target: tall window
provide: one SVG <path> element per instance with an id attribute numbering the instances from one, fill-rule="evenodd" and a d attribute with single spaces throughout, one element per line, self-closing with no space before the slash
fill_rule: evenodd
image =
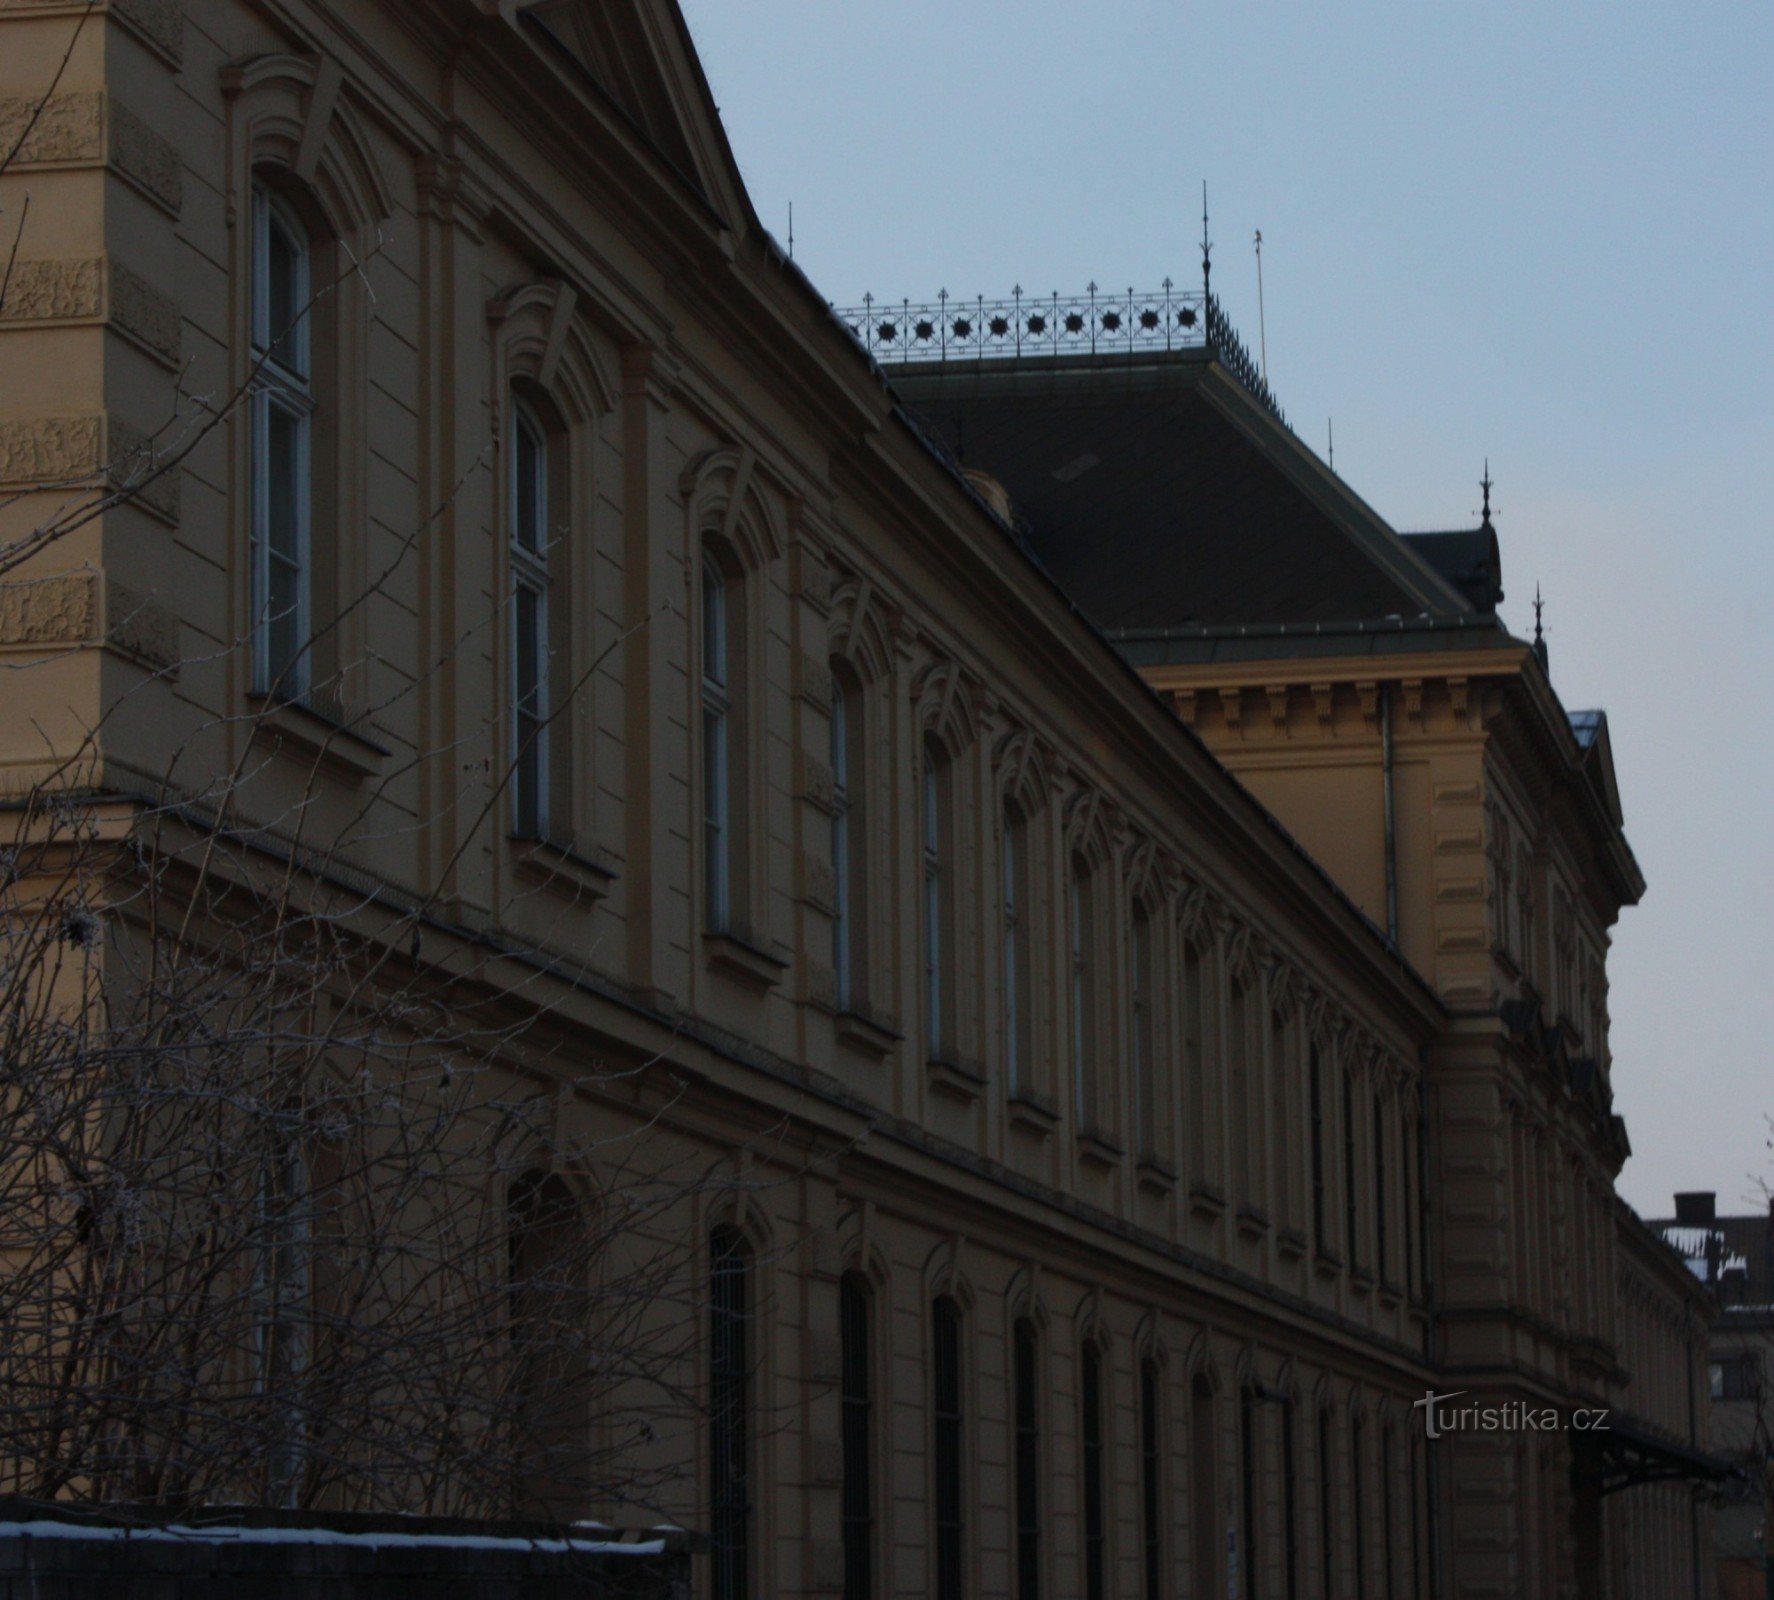
<path id="1" fill-rule="evenodd" d="M 1311 1201 L 1314 1245 L 1318 1254 L 1325 1254 L 1328 1248 L 1325 1207 L 1325 1136 L 1322 1075 L 1317 1044 L 1309 1046 L 1308 1063 L 1309 1091 Z"/>
<path id="2" fill-rule="evenodd" d="M 840 1009 L 848 1009 L 861 997 L 867 954 L 866 786 L 863 769 L 863 719 L 861 693 L 842 669 L 835 670 L 830 725 L 830 762 L 833 778 L 831 846 L 834 881 L 832 935 L 832 959 L 837 982 L 837 998 Z"/>
<path id="3" fill-rule="evenodd" d="M 297 1144 L 280 1143 L 266 1153 L 260 1173 L 255 1223 L 260 1245 L 255 1265 L 256 1333 L 259 1392 L 276 1403 L 275 1435 L 264 1455 L 266 1500 L 271 1504 L 291 1508 L 299 1503 L 310 1425 L 305 1393 L 311 1356 L 313 1203 L 309 1171 Z"/>
<path id="4" fill-rule="evenodd" d="M 1160 1154 L 1154 1014 L 1155 988 L 1151 919 L 1143 903 L 1135 906 L 1130 935 L 1130 998 L 1131 1050 L 1134 1084 L 1137 1150 L 1140 1155 Z"/>
<path id="5" fill-rule="evenodd" d="M 1387 1223 L 1387 1184 L 1384 1107 L 1382 1098 L 1377 1093 L 1373 1102 L 1372 1129 L 1373 1147 L 1372 1152 L 1375 1222 L 1375 1271 L 1383 1281 L 1389 1277 Z"/>
<path id="6" fill-rule="evenodd" d="M 583 1515 L 590 1476 L 590 1372 L 583 1345 L 587 1300 L 584 1219 L 572 1191 L 559 1175 L 532 1169 L 511 1184 L 507 1204 L 513 1418 L 528 1471 L 515 1485 L 517 1515 L 542 1515 L 567 1520 Z"/>
<path id="7" fill-rule="evenodd" d="M 961 1318 L 956 1302 L 945 1296 L 934 1301 L 932 1317 L 933 1348 L 932 1377 L 934 1468 L 933 1497 L 936 1573 L 936 1600 L 962 1600 L 964 1593 L 964 1462 Z"/>
<path id="8" fill-rule="evenodd" d="M 732 914 L 732 725 L 729 580 L 713 552 L 705 547 L 702 562 L 701 631 L 705 915 L 710 932 L 728 930 Z"/>
<path id="9" fill-rule="evenodd" d="M 1105 1520 L 1104 1497 L 1102 1362 L 1099 1346 L 1093 1341 L 1086 1341 L 1081 1350 L 1080 1388 L 1081 1406 L 1082 1506 L 1086 1600 L 1103 1600 L 1105 1581 Z"/>
<path id="10" fill-rule="evenodd" d="M 544 837 L 549 829 L 550 739 L 550 635 L 549 511 L 550 497 L 548 436 L 537 413 L 527 400 L 514 393 L 511 398 L 511 431 L 509 500 L 512 621 L 511 680 L 512 796 L 514 831 L 526 839 Z"/>
<path id="11" fill-rule="evenodd" d="M 1080 1127 L 1090 1126 L 1095 1113 L 1092 1089 L 1091 1057 L 1095 1046 L 1095 992 L 1091 945 L 1094 928 L 1092 897 L 1093 875 L 1082 857 L 1074 857 L 1068 907 L 1071 980 L 1071 1052 L 1075 1112 Z"/>
<path id="12" fill-rule="evenodd" d="M 1159 1369 L 1156 1361 L 1148 1357 L 1140 1363 L 1140 1425 L 1143 1600 L 1160 1600 L 1165 1591 L 1164 1566 L 1163 1444 Z"/>
<path id="13" fill-rule="evenodd" d="M 871 1600 L 874 1563 L 874 1495 L 872 1473 L 872 1398 L 870 1336 L 871 1297 L 865 1281 L 852 1272 L 841 1280 L 840 1291 L 841 1378 L 843 1479 L 842 1516 L 845 1600 Z"/>
<path id="14" fill-rule="evenodd" d="M 1017 1600 L 1041 1600 L 1040 1556 L 1041 1552 L 1040 1501 L 1041 1466 L 1038 1340 L 1035 1327 L 1027 1317 L 1017 1320 L 1013 1334 L 1013 1396 L 1015 1439 L 1014 1490 L 1016 1585 Z"/>
<path id="15" fill-rule="evenodd" d="M 1258 1600 L 1260 1589 L 1258 1558 L 1258 1502 L 1259 1482 L 1256 1395 L 1254 1388 L 1246 1384 L 1240 1391 L 1240 1451 L 1242 1538 L 1238 1567 L 1243 1600 Z"/>
<path id="16" fill-rule="evenodd" d="M 1298 1525 L 1298 1494 L 1294 1402 L 1290 1396 L 1281 1403 L 1281 1425 L 1283 1548 L 1285 1591 L 1288 1600 L 1299 1600 L 1300 1586 L 1300 1571 Z"/>
<path id="17" fill-rule="evenodd" d="M 1395 1536 L 1395 1438 L 1393 1428 L 1389 1425 L 1382 1431 L 1380 1464 L 1383 1544 L 1381 1553 L 1384 1600 L 1396 1600 L 1394 1548 Z"/>
<path id="18" fill-rule="evenodd" d="M 949 764 L 940 746 L 933 740 L 925 740 L 922 792 L 923 928 L 926 1039 L 929 1059 L 941 1059 L 950 1047 L 950 1024 L 953 1002 L 946 979 L 950 897 L 952 893 L 950 851 Z"/>
<path id="19" fill-rule="evenodd" d="M 1207 1103 L 1208 1087 L 1205 1069 L 1205 991 L 1201 954 L 1192 942 L 1185 942 L 1183 953 L 1182 988 L 1183 1062 L 1189 1123 L 1186 1131 L 1194 1164 L 1193 1177 L 1202 1180 L 1207 1179 Z"/>
<path id="20" fill-rule="evenodd" d="M 253 191 L 253 264 L 251 298 L 251 336 L 256 373 L 252 394 L 252 497 L 250 571 L 253 689 L 296 699 L 309 691 L 312 590 L 311 460 L 315 397 L 309 314 L 311 250 L 308 234 L 291 209 L 260 186 Z"/>
<path id="21" fill-rule="evenodd" d="M 1357 1228 L 1357 1170 L 1356 1155 L 1357 1139 L 1354 1109 L 1354 1088 L 1352 1074 L 1345 1070 L 1342 1079 L 1343 1166 L 1345 1242 L 1351 1269 L 1357 1266 L 1358 1233 Z"/>
<path id="22" fill-rule="evenodd" d="M 1415 1124 L 1408 1108 L 1401 1108 L 1399 1178 L 1402 1200 L 1404 1249 L 1405 1253 L 1404 1284 L 1408 1294 L 1417 1295 L 1420 1275 L 1417 1238 L 1420 1185 L 1419 1162 Z"/>
<path id="23" fill-rule="evenodd" d="M 1328 1600 L 1334 1593 L 1335 1552 L 1334 1547 L 1334 1483 L 1332 1453 L 1332 1425 L 1329 1410 L 1321 1410 L 1318 1417 L 1317 1436 L 1319 1550 L 1320 1593 Z"/>
<path id="24" fill-rule="evenodd" d="M 749 1262 L 742 1239 L 725 1228 L 716 1232 L 711 1240 L 710 1351 L 711 1570 L 714 1600 L 746 1600 L 750 1593 L 750 1448 L 748 1324 L 750 1315 Z"/>
<path id="25" fill-rule="evenodd" d="M 1027 1092 L 1032 1086 L 1032 1031 L 1030 1020 L 1032 989 L 1028 967 L 1030 952 L 1026 928 L 1027 906 L 1027 830 L 1018 811 L 1007 807 L 1003 819 L 1000 896 L 1003 910 L 1002 949 L 1005 1056 L 1011 1092 Z"/>
<path id="26" fill-rule="evenodd" d="M 1253 1108 L 1261 1109 L 1254 1098 L 1250 1057 L 1250 1000 L 1248 984 L 1235 976 L 1230 984 L 1228 1008 L 1227 1071 L 1231 1103 L 1226 1130 L 1231 1146 L 1234 1200 L 1256 1200 L 1253 1182 L 1254 1162 L 1252 1158 L 1253 1145 L 1260 1142 L 1261 1120 L 1253 1118 Z"/>
<path id="27" fill-rule="evenodd" d="M 1350 1423 L 1350 1469 L 1352 1517 L 1352 1537 L 1356 1583 L 1355 1594 L 1366 1597 L 1366 1543 L 1364 1523 L 1365 1515 L 1363 1488 L 1363 1425 L 1360 1417 L 1352 1417 Z"/>
<path id="28" fill-rule="evenodd" d="M 1207 1377 L 1198 1374 L 1191 1383 L 1190 1446 L 1191 1516 L 1191 1542 L 1194 1571 L 1193 1594 L 1211 1596 L 1218 1586 L 1218 1552 L 1223 1542 L 1218 1511 L 1219 1476 L 1213 1389 Z"/>

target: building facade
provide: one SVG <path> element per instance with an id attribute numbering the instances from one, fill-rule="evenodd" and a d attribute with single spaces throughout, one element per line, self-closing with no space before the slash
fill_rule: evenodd
<path id="1" fill-rule="evenodd" d="M 0 315 L 1 650 L 19 673 L 0 707 L 0 760 L 13 804 L 51 784 L 118 817 L 224 793 L 231 826 L 276 860 L 319 838 L 328 870 L 398 914 L 377 937 L 548 1028 L 548 1051 L 512 1051 L 506 1093 L 550 1096 L 569 1145 L 645 1132 L 647 1150 L 736 1172 L 676 1219 L 698 1248 L 697 1339 L 680 1377 L 705 1414 L 655 1437 L 659 1514 L 709 1533 L 708 1595 L 1536 1595 L 1706 1592 L 1692 1501 L 1623 1486 L 1620 1444 L 1589 1470 L 1566 1435 L 1427 1434 L 1418 1401 L 1432 1389 L 1631 1414 L 1640 1456 L 1681 1463 L 1705 1429 L 1674 1403 L 1694 1365 L 1690 1286 L 1625 1236 L 1611 1186 L 1627 1148 L 1607 1094 L 1605 932 L 1638 891 L 1600 723 L 1566 718 L 1538 659 L 1311 460 L 1284 427 L 1207 294 L 1163 302 L 1175 349 L 1013 359 L 1002 392 L 1109 381 L 1158 416 L 1188 387 L 1203 461 L 1242 474 L 1246 532 L 1334 553 L 1358 625 L 1321 652 L 1155 653 L 1040 541 L 1088 534 L 1063 505 L 1045 522 L 1010 464 L 943 444 L 941 372 L 887 376 L 757 223 L 679 15 L 667 2 L 111 0 L 94 8 L 19 0 L 0 8 L 0 202 L 33 205 Z M 1367 638 L 1396 588 L 1430 621 L 1377 673 Z M 1128 561 L 1125 582 L 1232 593 L 1235 567 L 1178 574 Z M 1622 1286 L 1644 1278 L 1674 1311 L 1624 1338 Z M 1004 439 L 1057 425 L 1072 463 L 1104 449 L 1052 414 L 1003 423 Z M 1112 494 L 1083 468 L 1078 495 L 1184 493 L 1135 462 Z M 56 520 L 75 484 L 106 486 L 91 515 Z"/>
<path id="2" fill-rule="evenodd" d="M 1771 1432 L 1766 1375 L 1774 1348 L 1774 1207 L 1759 1213 L 1720 1215 L 1713 1191 L 1676 1193 L 1673 1216 L 1649 1221 L 1647 1227 L 1678 1255 L 1692 1276 L 1709 1287 L 1716 1305 L 1708 1336 L 1708 1392 L 1713 1422 L 1713 1448 L 1736 1467 L 1740 1475 L 1721 1497 L 1713 1518 L 1720 1595 L 1735 1600 L 1764 1596 L 1768 1583 L 1767 1530 L 1769 1517 Z"/>

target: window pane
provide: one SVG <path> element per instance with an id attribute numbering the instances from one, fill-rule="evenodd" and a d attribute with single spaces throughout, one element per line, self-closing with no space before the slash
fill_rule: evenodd
<path id="1" fill-rule="evenodd" d="M 721 574 L 712 561 L 705 556 L 702 591 L 702 672 L 706 683 L 723 686 L 728 683 L 728 667 L 726 657 L 725 588 Z"/>
<path id="2" fill-rule="evenodd" d="M 853 1274 L 842 1281 L 840 1310 L 843 1462 L 842 1519 L 845 1600 L 868 1600 L 872 1592 L 872 1442 L 869 1292 Z"/>
<path id="3" fill-rule="evenodd" d="M 527 415 L 519 411 L 514 429 L 514 469 L 513 538 L 527 549 L 540 552 L 545 543 L 546 457 L 544 441 Z"/>
<path id="4" fill-rule="evenodd" d="M 717 709 L 705 708 L 703 728 L 705 892 L 706 912 L 711 928 L 717 932 L 725 928 L 729 910 L 729 869 L 727 835 L 728 787 L 726 721 L 724 713 Z"/>
<path id="5" fill-rule="evenodd" d="M 303 332 L 297 325 L 305 310 L 305 247 L 286 222 L 274 212 L 270 218 L 267 237 L 265 335 L 271 342 L 273 359 L 297 375 L 306 376 L 307 362 Z"/>
<path id="6" fill-rule="evenodd" d="M 936 1544 L 936 1600 L 961 1600 L 964 1593 L 963 1558 L 963 1438 L 960 1318 L 954 1303 L 942 1298 L 933 1307 L 933 1411 L 935 1455 L 934 1505 Z"/>
<path id="7" fill-rule="evenodd" d="M 749 1592 L 749 1444 L 747 1332 L 749 1303 L 747 1263 L 737 1238 L 717 1234 L 712 1246 L 710 1356 L 711 1563 L 715 1600 L 745 1600 Z"/>

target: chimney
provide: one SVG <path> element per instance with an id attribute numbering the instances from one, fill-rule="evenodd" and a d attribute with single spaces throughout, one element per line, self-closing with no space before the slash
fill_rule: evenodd
<path id="1" fill-rule="evenodd" d="M 1677 1192 L 1674 1197 L 1677 1225 L 1687 1227 L 1710 1227 L 1714 1224 L 1716 1215 L 1716 1192 Z"/>

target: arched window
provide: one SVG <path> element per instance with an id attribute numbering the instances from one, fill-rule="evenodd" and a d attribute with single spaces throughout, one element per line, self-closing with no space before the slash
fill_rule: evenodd
<path id="1" fill-rule="evenodd" d="M 513 1514 L 568 1519 L 585 1514 L 589 1484 L 589 1368 L 585 1348 L 587 1305 L 584 1217 L 569 1187 L 558 1175 L 532 1169 L 511 1184 L 507 1209 L 513 1414 L 510 1422 L 527 1468 L 513 1487 Z"/>
<path id="2" fill-rule="evenodd" d="M 1028 830 L 1018 809 L 1007 805 L 1003 816 L 1000 873 L 1000 890 L 1002 910 L 1002 974 L 1005 1057 L 1010 1093 L 1028 1093 L 1033 1087 L 1032 1056 L 1032 983 L 1029 970 Z"/>
<path id="3" fill-rule="evenodd" d="M 1226 1131 L 1231 1145 L 1233 1198 L 1238 1201 L 1257 1202 L 1253 1149 L 1261 1145 L 1261 1120 L 1253 1117 L 1253 1109 L 1261 1109 L 1255 1098 L 1251 1057 L 1251 1006 L 1249 985 L 1242 976 L 1234 975 L 1229 986 L 1226 1052 L 1230 1105 Z"/>
<path id="4" fill-rule="evenodd" d="M 951 769 L 946 753 L 934 739 L 926 739 L 923 749 L 921 824 L 923 899 L 922 912 L 926 1046 L 928 1059 L 943 1060 L 952 1048 L 954 1001 L 949 980 L 953 893 L 951 794 Z"/>
<path id="5" fill-rule="evenodd" d="M 730 930 L 733 901 L 733 761 L 736 712 L 731 590 L 737 587 L 714 549 L 704 546 L 702 566 L 700 620 L 703 784 L 704 910 L 707 929 L 715 934 Z"/>
<path id="6" fill-rule="evenodd" d="M 1258 1499 L 1261 1485 L 1258 1451 L 1259 1447 L 1256 1390 L 1248 1382 L 1240 1389 L 1240 1464 L 1242 1531 L 1239 1567 L 1242 1583 L 1240 1593 L 1243 1600 L 1257 1600 L 1261 1592 L 1258 1539 L 1260 1520 Z"/>
<path id="7" fill-rule="evenodd" d="M 711 1237 L 710 1284 L 710 1396 L 709 1421 L 711 1569 L 714 1600 L 746 1600 L 751 1591 L 751 1442 L 749 1322 L 751 1313 L 750 1258 L 743 1239 L 731 1229 L 719 1229 Z"/>
<path id="8" fill-rule="evenodd" d="M 1181 991 L 1183 1042 L 1183 1066 L 1188 1124 L 1184 1131 L 1188 1142 L 1193 1178 L 1204 1183 L 1209 1180 L 1208 1165 L 1210 1159 L 1208 1101 L 1210 1090 L 1206 1069 L 1206 991 L 1202 955 L 1193 940 L 1184 940 Z"/>
<path id="9" fill-rule="evenodd" d="M 1320 1592 L 1328 1600 L 1334 1593 L 1335 1555 L 1334 1468 L 1332 1457 L 1332 1419 L 1329 1410 L 1321 1409 L 1318 1416 L 1317 1434 L 1319 1564 Z"/>
<path id="10" fill-rule="evenodd" d="M 1094 1052 L 1096 1047 L 1094 874 L 1082 856 L 1073 857 L 1068 903 L 1071 1021 L 1071 1057 L 1075 1113 L 1080 1130 L 1092 1129 L 1097 1117 L 1094 1078 Z"/>
<path id="11" fill-rule="evenodd" d="M 1157 991 L 1151 917 L 1144 903 L 1136 900 L 1131 923 L 1129 958 L 1129 1004 L 1130 1050 L 1134 1090 L 1136 1149 L 1140 1157 L 1156 1157 L 1162 1154 L 1161 1135 L 1162 1121 L 1158 1099 L 1157 1037 L 1154 1013 Z"/>
<path id="12" fill-rule="evenodd" d="M 1388 1251 L 1388 1210 L 1385 1107 L 1383 1097 L 1376 1092 L 1372 1107 L 1372 1160 L 1375 1243 L 1374 1271 L 1383 1284 L 1391 1280 Z"/>
<path id="13" fill-rule="evenodd" d="M 1342 1078 L 1343 1170 L 1345 1242 L 1351 1271 L 1356 1270 L 1358 1263 L 1357 1125 L 1355 1118 L 1355 1093 L 1352 1073 L 1345 1068 Z"/>
<path id="14" fill-rule="evenodd" d="M 875 1502 L 873 1462 L 873 1400 L 871 1336 L 872 1298 L 867 1281 L 855 1272 L 844 1275 L 840 1285 L 840 1342 L 843 1478 L 842 1501 L 842 1537 L 844 1556 L 844 1600 L 869 1600 L 873 1594 Z"/>
<path id="15" fill-rule="evenodd" d="M 266 1503 L 287 1508 L 301 1504 L 310 1422 L 305 1392 L 312 1358 L 313 1230 L 314 1207 L 308 1167 L 296 1142 L 279 1140 L 266 1154 L 260 1171 L 255 1226 L 259 1241 L 255 1267 L 257 1381 L 260 1393 L 270 1402 L 274 1433 L 264 1457 Z"/>
<path id="16" fill-rule="evenodd" d="M 549 834 L 552 760 L 551 634 L 551 548 L 554 542 L 550 437 L 534 404 L 515 391 L 510 405 L 509 550 L 511 581 L 511 730 L 513 773 L 511 798 L 513 831 L 522 838 L 543 838 Z"/>
<path id="17" fill-rule="evenodd" d="M 942 1295 L 932 1305 L 932 1503 L 934 1540 L 936 1600 L 963 1600 L 965 1592 L 965 1548 L 964 1443 L 961 1314 L 953 1299 Z"/>
<path id="18" fill-rule="evenodd" d="M 1080 1356 L 1081 1453 L 1083 1544 L 1086 1600 L 1104 1600 L 1106 1572 L 1106 1526 L 1104 1473 L 1103 1378 L 1101 1350 L 1094 1340 L 1086 1340 Z"/>
<path id="19" fill-rule="evenodd" d="M 314 583 L 313 522 L 313 428 L 316 400 L 311 305 L 312 251 L 308 232 L 292 208 L 262 185 L 254 185 L 252 204 L 251 334 L 254 378 L 251 396 L 251 522 L 250 565 L 252 686 L 255 692 L 291 699 L 306 698 L 312 682 L 311 640 Z"/>
<path id="20" fill-rule="evenodd" d="M 867 837 L 867 777 L 865 764 L 864 713 L 861 691 L 842 664 L 834 663 L 829 740 L 830 765 L 833 777 L 831 835 L 833 879 L 832 960 L 836 976 L 838 1009 L 847 1011 L 866 996 L 868 906 Z"/>
<path id="21" fill-rule="evenodd" d="M 1018 1318 L 1013 1331 L 1013 1403 L 1015 1436 L 1014 1491 L 1016 1587 L 1017 1600 L 1041 1600 L 1041 1469 L 1039 1343 L 1035 1326 L 1028 1317 Z"/>
<path id="22" fill-rule="evenodd" d="M 1325 1124 L 1321 1062 L 1317 1045 L 1314 1041 L 1308 1048 L 1308 1070 L 1311 1203 L 1314 1248 L 1319 1257 L 1329 1253 L 1326 1211 L 1325 1154 Z"/>
<path id="23" fill-rule="evenodd" d="M 1297 1445 L 1295 1433 L 1295 1407 L 1292 1396 L 1282 1398 L 1280 1409 L 1282 1484 L 1282 1556 L 1284 1564 L 1284 1583 L 1287 1600 L 1299 1600 L 1301 1578 L 1298 1518 Z"/>
<path id="24" fill-rule="evenodd" d="M 1388 1423 L 1383 1429 L 1381 1437 L 1380 1478 L 1383 1541 L 1381 1554 L 1384 1600 L 1396 1600 L 1395 1543 L 1395 1504 L 1396 1482 L 1395 1438 L 1393 1427 Z"/>
<path id="25" fill-rule="evenodd" d="M 1220 1588 L 1218 1554 L 1223 1542 L 1218 1509 L 1219 1483 L 1217 1434 L 1214 1390 L 1207 1376 L 1197 1373 L 1191 1384 L 1190 1435 L 1191 1547 L 1194 1575 L 1193 1594 L 1212 1595 Z"/>
<path id="26" fill-rule="evenodd" d="M 1139 1376 L 1142 1569 L 1142 1594 L 1145 1600 L 1160 1600 L 1166 1592 L 1165 1578 L 1162 1402 L 1159 1364 L 1149 1356 L 1141 1360 Z"/>
<path id="27" fill-rule="evenodd" d="M 1364 1452 L 1363 1423 L 1359 1415 L 1350 1419 L 1350 1456 L 1349 1463 L 1352 1521 L 1351 1529 L 1355 1574 L 1355 1594 L 1366 1596 L 1366 1550 L 1365 1509 L 1363 1488 Z"/>

